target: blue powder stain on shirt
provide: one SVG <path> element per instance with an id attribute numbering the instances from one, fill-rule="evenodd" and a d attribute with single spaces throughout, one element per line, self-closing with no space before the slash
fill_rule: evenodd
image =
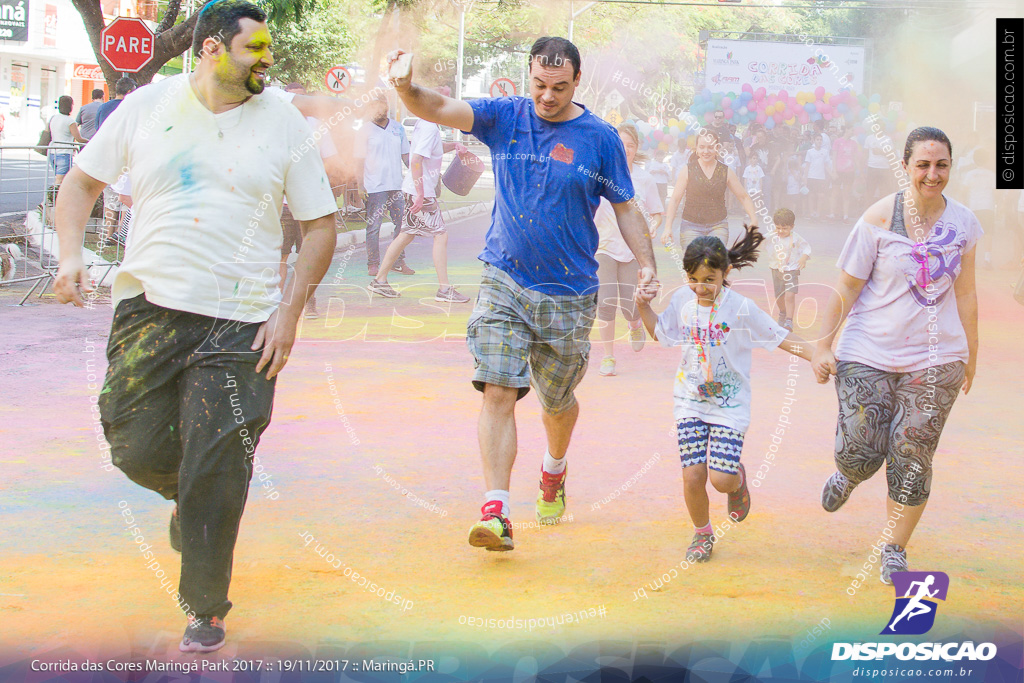
<path id="1" fill-rule="evenodd" d="M 190 164 L 181 168 L 180 174 L 182 185 L 188 188 L 195 184 L 195 180 L 193 177 L 194 165 Z"/>
<path id="2" fill-rule="evenodd" d="M 169 167 L 177 170 L 182 188 L 186 190 L 191 190 L 195 188 L 197 184 L 197 169 L 196 165 L 192 159 L 190 151 L 185 151 L 175 156 L 170 162 Z"/>

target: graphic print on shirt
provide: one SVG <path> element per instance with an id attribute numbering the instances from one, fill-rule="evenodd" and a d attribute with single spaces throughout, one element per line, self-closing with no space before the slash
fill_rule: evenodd
<path id="1" fill-rule="evenodd" d="M 567 164 L 572 165 L 574 157 L 574 150 L 566 147 L 560 142 L 551 150 L 550 158 L 557 161 L 563 162 Z"/>
<path id="2" fill-rule="evenodd" d="M 932 238 L 920 245 L 914 245 L 909 256 L 904 264 L 904 274 L 912 295 L 917 303 L 923 307 L 934 306 L 941 302 L 949 291 L 960 272 L 961 254 L 967 242 L 966 235 L 958 231 L 953 223 L 940 221 L 934 226 Z"/>
<path id="3" fill-rule="evenodd" d="M 731 401 L 740 393 L 742 386 L 740 376 L 727 365 L 724 358 L 719 358 L 710 373 L 706 364 L 714 363 L 710 349 L 725 345 L 731 329 L 727 322 L 716 323 L 710 329 L 703 325 L 694 326 L 685 320 L 681 326 L 697 353 L 688 372 L 681 370 L 676 378 L 686 385 L 688 390 L 687 401 L 712 403 L 721 408 L 738 407 Z M 708 360 L 700 361 L 702 349 Z"/>
<path id="4" fill-rule="evenodd" d="M 702 370 L 695 368 L 696 372 L 692 372 L 688 378 L 682 372 L 677 378 L 686 383 L 689 395 L 686 400 L 713 403 L 720 408 L 728 408 L 739 407 L 731 402 L 741 392 L 741 379 L 739 375 L 728 367 L 724 359 L 719 359 L 709 380 Z"/>

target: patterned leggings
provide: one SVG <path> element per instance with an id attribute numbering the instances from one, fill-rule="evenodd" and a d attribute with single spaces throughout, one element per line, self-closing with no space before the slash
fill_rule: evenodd
<path id="1" fill-rule="evenodd" d="M 965 365 L 958 361 L 907 373 L 886 372 L 855 362 L 839 361 L 836 382 L 839 404 L 835 452 L 836 468 L 854 484 L 869 480 L 885 461 L 889 498 L 913 506 L 924 504 L 929 496 L 932 473 L 932 461 L 943 427 L 965 377 Z"/>

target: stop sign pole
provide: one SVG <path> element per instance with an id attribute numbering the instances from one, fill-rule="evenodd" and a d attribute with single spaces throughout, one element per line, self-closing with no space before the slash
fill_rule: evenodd
<path id="1" fill-rule="evenodd" d="M 142 19 L 128 17 L 118 17 L 101 31 L 101 55 L 118 72 L 135 73 L 141 70 L 153 59 L 155 36 Z"/>

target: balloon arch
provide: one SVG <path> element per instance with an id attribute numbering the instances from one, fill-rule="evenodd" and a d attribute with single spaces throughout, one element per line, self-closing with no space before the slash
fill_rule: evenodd
<path id="1" fill-rule="evenodd" d="M 870 123 L 864 120 L 878 113 L 888 134 L 905 131 L 908 124 L 906 112 L 894 110 L 882 114 L 881 95 L 856 94 L 852 89 L 844 89 L 836 93 L 827 92 L 822 85 L 811 91 L 767 93 L 764 87 L 755 88 L 749 83 L 743 85 L 739 94 L 732 92 L 711 92 L 708 88 L 696 94 L 688 115 L 681 119 L 671 118 L 659 127 L 644 121 L 634 121 L 640 133 L 642 149 L 667 152 L 675 148 L 679 139 L 686 138 L 688 148 L 694 148 L 698 129 L 711 124 L 715 112 L 722 111 L 727 122 L 738 126 L 757 122 L 769 130 L 781 126 L 801 126 L 815 121 L 841 119 L 852 126 L 855 138 L 862 146 Z"/>

